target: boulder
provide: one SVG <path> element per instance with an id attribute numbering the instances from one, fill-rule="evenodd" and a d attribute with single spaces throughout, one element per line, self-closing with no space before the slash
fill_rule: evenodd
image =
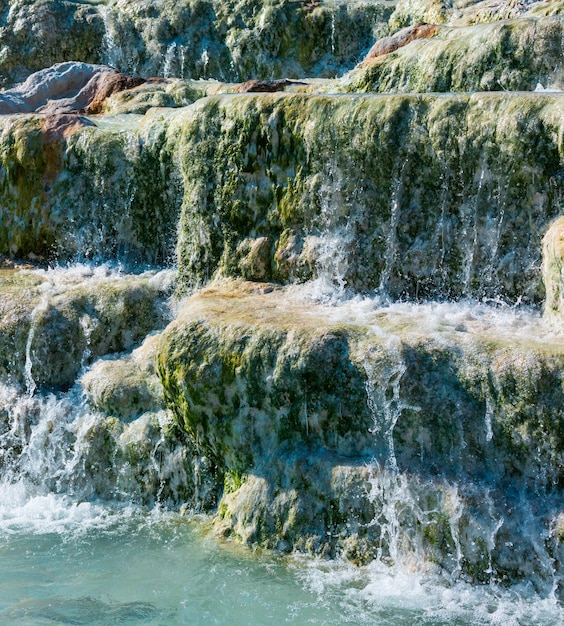
<path id="1" fill-rule="evenodd" d="M 112 94 L 142 84 L 145 80 L 135 77 L 127 76 L 108 66 L 99 66 L 76 62 L 67 62 L 58 64 L 30 75 L 22 84 L 0 93 L 0 114 L 6 114 L 40 112 L 50 115 L 70 113 L 81 113 L 92 114 L 101 112 L 104 101 Z"/>

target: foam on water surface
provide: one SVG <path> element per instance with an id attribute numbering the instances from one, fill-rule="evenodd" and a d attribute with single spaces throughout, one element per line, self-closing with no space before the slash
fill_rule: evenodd
<path id="1" fill-rule="evenodd" d="M 0 575 L 0 621 L 4 624 L 143 624 L 175 626 L 189 624 L 221 624 L 258 626 L 275 623 L 286 624 L 409 626 L 481 625 L 486 626 L 556 626 L 562 623 L 564 612 L 552 597 L 540 598 L 526 588 L 507 590 L 492 585 L 479 587 L 445 581 L 430 573 L 424 574 L 376 563 L 360 568 L 345 563 L 300 557 L 283 558 L 261 553 L 250 554 L 229 543 L 220 543 L 206 532 L 206 522 L 186 519 L 176 514 L 73 503 L 69 498 L 32 497 L 25 505 L 25 495 L 18 513 L 27 523 L 12 525 L 8 534 L 3 503 L 0 554 L 4 566 Z"/>

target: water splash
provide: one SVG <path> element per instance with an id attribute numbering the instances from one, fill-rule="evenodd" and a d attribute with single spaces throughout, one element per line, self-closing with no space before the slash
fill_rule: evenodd
<path id="1" fill-rule="evenodd" d="M 170 429 L 171 416 L 165 412 L 149 418 L 142 417 L 127 426 L 92 410 L 85 404 L 80 387 L 76 387 L 66 394 L 37 394 L 33 397 L 19 395 L 15 389 L 2 384 L 0 394 L 4 408 L 2 432 L 0 436 L 0 458 L 3 467 L 2 492 L 20 500 L 21 516 L 25 516 L 31 498 L 38 504 L 51 502 L 50 498 L 59 495 L 63 497 L 62 508 L 67 509 L 70 502 L 92 501 L 96 498 L 127 504 L 164 503 L 180 506 L 191 490 L 189 447 L 171 439 L 167 434 Z M 132 458 L 143 453 L 143 460 L 133 464 Z M 141 429 L 144 439 L 140 441 L 136 433 Z M 58 515 L 56 506 L 52 514 Z M 2 515 L 10 517 L 6 511 Z"/>
<path id="2" fill-rule="evenodd" d="M 32 373 L 33 366 L 32 351 L 32 346 L 40 314 L 47 310 L 49 303 L 48 299 L 45 295 L 37 306 L 32 310 L 30 318 L 30 327 L 26 343 L 25 354 L 24 376 L 27 393 L 30 397 L 33 396 L 37 388 L 37 386 Z"/>
<path id="3" fill-rule="evenodd" d="M 402 164 L 399 173 L 392 182 L 390 204 L 390 219 L 387 237 L 386 238 L 386 248 L 384 254 L 384 266 L 380 278 L 378 290 L 381 295 L 384 299 L 388 299 L 388 291 L 390 281 L 397 258 L 398 252 L 398 227 L 400 222 L 401 212 L 402 192 L 403 194 L 405 176 L 408 164 L 407 157 Z"/>
<path id="4" fill-rule="evenodd" d="M 309 245 L 312 250 L 315 261 L 316 278 L 311 285 L 311 293 L 318 302 L 338 302 L 347 297 L 347 276 L 349 268 L 349 249 L 354 237 L 354 228 L 349 216 L 348 203 L 342 192 L 344 175 L 334 161 L 328 164 L 328 175 L 321 186 L 318 192 L 320 211 L 315 224 L 315 232 L 319 234 L 309 236 Z"/>
<path id="5" fill-rule="evenodd" d="M 403 410 L 408 407 L 402 403 L 400 395 L 400 381 L 406 370 L 406 366 L 401 355 L 401 342 L 399 338 L 384 332 L 378 327 L 371 327 L 376 335 L 385 339 L 384 348 L 385 354 L 378 348 L 367 351 L 364 360 L 364 367 L 366 374 L 367 403 L 373 417 L 373 426 L 372 431 L 379 443 L 383 441 L 384 447 L 385 469 L 396 474 L 398 470 L 394 447 L 394 429 Z"/>
<path id="6" fill-rule="evenodd" d="M 208 77 L 208 66 L 210 61 L 210 57 L 207 49 L 205 47 L 203 51 L 200 58 L 200 62 L 202 66 L 202 70 L 201 74 L 204 79 Z"/>
<path id="7" fill-rule="evenodd" d="M 462 240 L 464 243 L 464 256 L 462 274 L 463 294 L 474 294 L 473 283 L 475 267 L 474 260 L 476 254 L 478 243 L 478 235 L 479 203 L 481 202 L 486 178 L 486 172 L 485 167 L 482 167 L 477 186 L 477 190 L 470 203 L 470 210 L 469 214 L 463 213 L 462 218 L 463 223 L 462 228 Z"/>

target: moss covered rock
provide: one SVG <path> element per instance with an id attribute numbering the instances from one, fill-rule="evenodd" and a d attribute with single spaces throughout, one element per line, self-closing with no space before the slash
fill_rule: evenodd
<path id="1" fill-rule="evenodd" d="M 562 79 L 562 36 L 563 22 L 560 17 L 549 17 L 525 16 L 511 21 L 497 21 L 473 26 L 442 27 L 434 38 L 415 41 L 391 54 L 374 59 L 368 67 L 358 67 L 342 78 L 343 90 L 355 92 L 377 92 L 381 93 L 503 91 L 534 90 L 539 82 L 545 87 L 560 84 Z"/>
<path id="2" fill-rule="evenodd" d="M 97 7 L 92 3 L 71 2 L 66 0 L 1 0 L 0 5 L 0 87 L 7 87 L 23 80 L 31 73 L 59 62 L 80 60 L 89 63 L 100 63 L 104 33 L 104 24 Z"/>
<path id="3" fill-rule="evenodd" d="M 61 133 L 50 133 L 44 117 L 37 115 L 5 116 L 1 118 L 0 186 L 3 220 L 0 229 L 0 253 L 14 257 L 51 260 L 113 259 L 135 264 L 153 264 L 170 260 L 173 251 L 178 209 L 181 199 L 177 176 L 171 162 L 171 147 L 167 143 L 162 116 L 153 118 L 153 123 L 146 127 L 139 128 L 140 117 L 133 115 L 115 119 L 96 118 L 96 122 L 78 129 L 68 137 Z"/>
<path id="4" fill-rule="evenodd" d="M 0 233 L 0 253 L 19 257 L 51 259 L 114 258 L 130 263 L 163 263 L 172 260 L 175 241 L 181 290 L 185 291 L 219 274 L 294 283 L 316 277 L 338 288 L 385 293 L 393 298 L 458 298 L 463 295 L 540 303 L 544 296 L 540 268 L 541 239 L 549 223 L 562 212 L 562 98 L 554 93 L 449 95 L 339 96 L 290 93 L 286 94 L 227 94 L 203 98 L 182 109 L 152 109 L 143 116 L 98 117 L 66 138 L 48 133 L 41 118 L 12 116 L 3 119 L 0 185 L 4 217 Z"/>
<path id="5" fill-rule="evenodd" d="M 375 35 L 387 32 L 387 20 L 391 12 L 385 2 L 323 2 L 310 5 L 284 0 L 264 0 L 260 2 L 245 0 L 185 0 L 181 2 L 155 0 L 150 2 L 113 2 L 103 9 L 106 31 L 106 61 L 122 70 L 149 75 L 160 75 L 184 78 L 215 78 L 221 80 L 237 80 L 314 76 L 334 76 L 355 64 L 370 46 Z"/>
<path id="6" fill-rule="evenodd" d="M 184 192 L 178 243 L 179 278 L 183 288 L 203 283 L 217 273 L 253 277 L 253 246 L 260 242 L 260 278 L 286 282 L 321 277 L 336 286 L 362 291 L 379 289 L 393 297 L 500 297 L 538 302 L 544 297 L 540 269 L 541 239 L 549 222 L 562 211 L 562 100 L 557 93 L 403 96 L 339 96 L 264 94 L 211 97 L 173 115 L 168 132 L 176 137 L 175 150 L 183 176 Z"/>
<path id="7" fill-rule="evenodd" d="M 98 271 L 97 277 L 92 270 L 85 268 L 76 270 L 33 271 L 2 270 L 0 287 L 2 294 L 0 309 L 2 315 L 0 320 L 1 350 L 0 373 L 3 379 L 18 384 L 25 384 L 32 394 L 36 387 L 67 388 L 73 384 L 79 370 L 95 357 L 130 349 L 151 331 L 164 325 L 168 314 L 164 302 L 169 294 L 170 281 L 154 273 L 137 276 L 120 276 Z"/>
<path id="8" fill-rule="evenodd" d="M 300 549 L 331 555 L 339 553 L 361 562 L 377 557 L 391 560 L 416 558 L 462 573 L 469 580 L 485 582 L 493 578 L 506 581 L 547 576 L 543 544 L 560 505 L 559 486 L 563 479 L 564 432 L 562 428 L 564 345 L 537 316 L 522 319 L 513 312 L 497 313 L 485 306 L 470 312 L 454 304 L 424 308 L 401 305 L 370 311 L 346 304 L 337 309 L 312 305 L 279 288 L 257 283 L 229 283 L 210 286 L 188 300 L 175 321 L 163 332 L 158 358 L 158 370 L 168 405 L 178 425 L 215 467 L 217 485 L 224 487 L 216 521 L 217 528 L 247 541 L 283 550 Z M 537 511 L 531 537 L 521 538 L 527 507 L 514 507 L 524 499 Z M 532 555 L 526 564 L 509 548 L 515 541 L 525 542 Z"/>
<path id="9" fill-rule="evenodd" d="M 543 278 L 546 290 L 546 297 L 544 306 L 547 316 L 552 317 L 560 316 L 563 311 L 563 306 L 564 292 L 563 287 L 564 275 L 563 271 L 564 267 L 564 217 L 559 217 L 549 227 L 543 239 Z"/>

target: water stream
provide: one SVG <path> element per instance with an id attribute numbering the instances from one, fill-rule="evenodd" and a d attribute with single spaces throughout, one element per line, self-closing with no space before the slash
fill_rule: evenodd
<path id="1" fill-rule="evenodd" d="M 434 626 L 457 624 L 527 626 L 562 624 L 564 610 L 550 586 L 535 590 L 529 582 L 506 588 L 493 579 L 482 585 L 470 585 L 457 575 L 462 556 L 460 523 L 465 504 L 455 483 L 446 490 L 454 548 L 452 572 L 440 571 L 418 559 L 418 534 L 405 532 L 406 517 L 424 524 L 433 514 L 399 468 L 394 448 L 394 429 L 404 410 L 418 410 L 402 403 L 401 389 L 406 369 L 398 336 L 372 321 L 373 336 L 390 348 L 389 368 L 376 369 L 377 354 L 367 351 L 365 363 L 367 403 L 374 413 L 373 435 L 384 442 L 383 449 L 375 451 L 368 497 L 378 504 L 379 515 L 371 522 L 380 529 L 381 547 L 375 560 L 366 566 L 302 556 L 284 556 L 246 549 L 213 536 L 206 516 L 197 514 L 197 501 L 186 501 L 182 486 L 195 479 L 187 474 L 186 462 L 178 446 L 169 446 L 162 433 L 153 432 L 147 464 L 136 468 L 116 452 L 104 455 L 103 415 L 88 407 L 79 383 L 66 392 L 39 390 L 33 380 L 33 348 L 36 330 L 33 319 L 26 348 L 24 388 L 6 384 L 1 387 L 0 465 L 3 469 L 0 490 L 0 622 L 7 625 L 122 624 L 180 625 L 185 624 L 336 624 Z M 541 322 L 537 313 L 525 309 L 460 303 L 418 305 L 406 303 L 387 305 L 370 298 L 345 299 L 339 282 L 334 284 L 337 295 L 324 314 L 353 322 L 381 319 L 383 312 L 393 310 L 396 317 L 417 315 L 423 329 L 430 333 L 474 325 L 518 337 L 530 335 L 550 343 L 555 331 Z M 89 273 L 82 267 L 56 271 L 51 277 L 59 295 L 74 274 L 85 281 L 96 279 L 96 270 Z M 505 520 L 493 511 L 488 522 L 492 549 Z M 483 417 L 486 440 L 493 438 L 491 404 Z M 316 285 L 294 289 L 305 300 L 319 296 Z M 84 356 L 79 379 L 92 365 Z M 152 496 L 147 498 L 146 488 L 150 483 Z M 167 417 L 159 418 L 164 429 Z"/>

